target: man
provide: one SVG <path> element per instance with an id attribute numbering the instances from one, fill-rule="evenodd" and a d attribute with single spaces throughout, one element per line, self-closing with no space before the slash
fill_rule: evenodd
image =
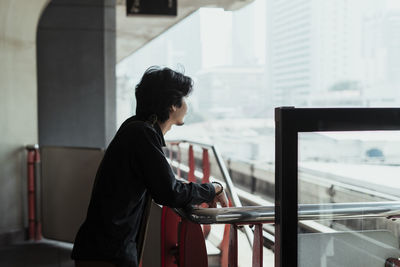
<path id="1" fill-rule="evenodd" d="M 135 92 L 137 102 L 136 115 L 126 120 L 121 126 L 107 149 L 96 175 L 86 219 L 77 234 L 72 254 L 77 266 L 138 266 L 137 244 L 139 232 L 148 194 L 159 204 L 174 207 L 184 207 L 188 205 L 194 205 L 206 202 L 213 208 L 219 202 L 223 207 L 227 207 L 227 201 L 221 185 L 212 183 L 206 184 L 187 183 L 176 180 L 174 175 L 163 153 L 162 148 L 165 144 L 163 136 L 171 129 L 172 125 L 183 125 L 187 107 L 185 100 L 192 90 L 192 79 L 168 68 L 150 67 L 144 74 Z"/>

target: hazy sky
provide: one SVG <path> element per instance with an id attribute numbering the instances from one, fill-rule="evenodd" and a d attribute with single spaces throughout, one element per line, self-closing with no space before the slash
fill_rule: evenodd
<path id="1" fill-rule="evenodd" d="M 203 65 L 206 68 L 224 65 L 228 65 L 232 63 L 231 53 L 232 49 L 232 44 L 233 16 L 233 12 L 224 10 L 220 8 L 202 8 L 200 11 L 201 35 L 202 43 Z M 237 19 L 236 23 L 241 24 L 255 32 L 255 41 L 250 49 L 254 50 L 256 56 L 259 61 L 259 64 L 263 64 L 265 60 L 266 44 L 265 45 L 266 29 L 266 4 L 265 0 L 257 0 L 247 6 L 235 12 L 242 16 Z"/>

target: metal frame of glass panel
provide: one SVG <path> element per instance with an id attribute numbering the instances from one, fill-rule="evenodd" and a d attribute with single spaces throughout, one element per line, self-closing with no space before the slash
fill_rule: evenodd
<path id="1" fill-rule="evenodd" d="M 400 108 L 311 108 L 279 107 L 275 110 L 276 137 L 275 144 L 275 237 L 275 267 L 297 267 L 298 255 L 298 153 L 298 132 L 305 132 L 328 131 L 362 131 L 385 130 L 400 130 Z"/>

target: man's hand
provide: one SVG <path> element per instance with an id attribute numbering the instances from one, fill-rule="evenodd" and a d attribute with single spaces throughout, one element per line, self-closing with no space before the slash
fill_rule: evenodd
<path id="1" fill-rule="evenodd" d="M 213 184 L 216 193 L 220 192 L 222 193 L 216 194 L 216 195 L 212 202 L 209 203 L 209 207 L 211 208 L 215 208 L 217 207 L 217 203 L 220 203 L 221 207 L 228 207 L 228 202 L 227 197 L 224 190 L 223 192 L 220 191 L 224 189 L 218 184 Z"/>

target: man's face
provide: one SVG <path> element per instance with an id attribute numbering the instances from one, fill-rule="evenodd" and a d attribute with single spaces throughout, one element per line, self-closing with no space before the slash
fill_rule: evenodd
<path id="1" fill-rule="evenodd" d="M 176 125 L 180 126 L 184 125 L 184 118 L 187 112 L 188 106 L 187 108 L 187 104 L 185 98 L 183 98 L 181 107 L 173 106 L 170 113 L 170 118 L 173 122 Z"/>

